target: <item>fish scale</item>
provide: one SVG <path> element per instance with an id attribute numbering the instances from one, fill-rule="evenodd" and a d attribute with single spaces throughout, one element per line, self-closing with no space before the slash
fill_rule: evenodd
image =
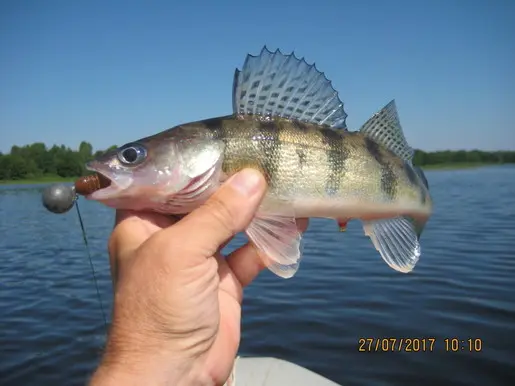
<path id="1" fill-rule="evenodd" d="M 302 59 L 264 48 L 258 56 L 248 55 L 241 71 L 237 69 L 234 74 L 232 114 L 183 124 L 145 138 L 128 143 L 93 160 L 86 166 L 111 181 L 110 186 L 90 184 L 100 188 L 86 197 L 116 208 L 155 211 L 170 214 L 186 214 L 198 207 L 216 192 L 222 182 L 235 173 L 249 167 L 259 170 L 266 177 L 268 189 L 264 199 L 246 231 L 267 267 L 278 276 L 289 278 L 297 272 L 302 256 L 302 237 L 297 229 L 295 219 L 302 217 L 335 218 L 340 230 L 345 230 L 348 220 L 362 220 L 364 231 L 385 262 L 396 271 L 411 272 L 420 257 L 420 236 L 432 212 L 432 203 L 427 182 L 421 169 L 412 164 L 413 151 L 404 137 L 394 100 L 390 102 L 363 124 L 359 131 L 349 131 L 345 123 L 347 115 L 337 92 L 325 75 Z"/>
<path id="2" fill-rule="evenodd" d="M 371 192 L 370 198 L 378 197 L 377 191 L 384 195 L 386 200 L 393 201 L 398 198 L 396 187 L 407 178 L 410 182 L 413 195 L 417 192 L 418 187 L 414 178 L 415 173 L 412 168 L 408 168 L 391 153 L 363 135 L 343 131 L 338 132 L 330 128 L 321 128 L 316 125 L 300 124 L 294 120 L 281 119 L 264 121 L 252 116 L 241 116 L 237 117 L 225 117 L 218 120 L 201 121 L 181 126 L 186 132 L 204 126 L 210 133 L 204 134 L 211 139 L 224 141 L 225 147 L 222 168 L 228 176 L 245 167 L 252 167 L 262 170 L 270 186 L 270 193 L 283 197 L 293 197 L 297 194 L 309 195 L 313 197 L 359 194 L 363 196 L 363 192 Z M 380 179 L 360 179 L 358 184 L 352 184 L 358 174 L 380 174 Z"/>

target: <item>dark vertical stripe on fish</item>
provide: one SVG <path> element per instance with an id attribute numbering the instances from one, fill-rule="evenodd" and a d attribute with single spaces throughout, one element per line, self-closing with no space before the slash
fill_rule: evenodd
<path id="1" fill-rule="evenodd" d="M 302 148 L 297 148 L 296 151 L 298 158 L 299 169 L 301 169 L 301 171 L 306 163 L 306 153 L 304 149 Z"/>
<path id="2" fill-rule="evenodd" d="M 417 186 L 419 185 L 419 181 L 418 177 L 416 173 L 411 166 L 406 162 L 404 162 L 403 165 L 404 170 L 407 176 L 409 181 L 412 185 Z"/>
<path id="3" fill-rule="evenodd" d="M 214 139 L 218 139 L 225 140 L 224 132 L 224 128 L 223 121 L 227 118 L 225 117 L 215 117 L 217 118 L 212 118 L 204 120 L 202 122 L 206 127 L 208 130 L 212 132 L 213 138 Z"/>
<path id="4" fill-rule="evenodd" d="M 292 121 L 295 126 L 301 131 L 305 133 L 306 133 L 310 130 L 310 126 L 304 122 L 295 120 L 296 121 Z"/>
<path id="5" fill-rule="evenodd" d="M 381 190 L 386 194 L 389 199 L 393 199 L 395 197 L 397 188 L 397 180 L 395 175 L 390 165 L 383 155 L 383 151 L 375 141 L 368 137 L 365 137 L 365 145 L 368 151 L 374 158 L 377 161 L 381 168 Z"/>
<path id="6" fill-rule="evenodd" d="M 279 127 L 272 121 L 256 121 L 260 137 L 259 143 L 260 149 L 263 154 L 262 166 L 264 170 L 266 179 L 268 184 L 273 184 L 277 170 L 278 162 L 280 162 L 280 154 Z"/>
<path id="7" fill-rule="evenodd" d="M 425 188 L 421 186 L 419 188 L 420 199 L 420 203 L 423 205 L 425 205 L 427 200 L 427 192 Z"/>
<path id="8" fill-rule="evenodd" d="M 323 137 L 323 143 L 329 146 L 329 150 L 327 153 L 327 160 L 329 167 L 329 173 L 325 185 L 325 190 L 328 195 L 331 196 L 335 195 L 339 191 L 342 181 L 344 173 L 344 166 L 348 155 L 343 145 L 343 137 L 340 133 L 333 129 L 325 128 L 320 130 Z"/>
<path id="9" fill-rule="evenodd" d="M 407 162 L 404 162 L 403 167 L 409 181 L 413 186 L 415 188 L 416 188 L 420 196 L 420 203 L 425 205 L 426 201 L 426 193 L 424 185 L 419 176 L 414 169 L 412 165 Z"/>

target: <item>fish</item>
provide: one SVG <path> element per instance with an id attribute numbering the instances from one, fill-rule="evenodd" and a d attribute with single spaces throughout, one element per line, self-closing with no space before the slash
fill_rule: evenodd
<path id="1" fill-rule="evenodd" d="M 253 168 L 261 172 L 267 181 L 267 192 L 258 210 L 245 232 L 269 270 L 281 278 L 292 278 L 298 270 L 303 256 L 303 238 L 296 225 L 296 218 L 327 218 L 336 220 L 339 230 L 344 231 L 350 220 L 361 220 L 365 233 L 388 266 L 402 273 L 411 272 L 421 256 L 420 237 L 432 213 L 432 201 L 427 180 L 422 170 L 412 164 L 414 151 L 407 142 L 402 129 L 394 98 L 375 113 L 356 131 L 349 130 L 346 123 L 347 114 L 340 96 L 324 73 L 295 54 L 283 54 L 279 49 L 272 51 L 265 46 L 258 55 L 248 54 L 241 69 L 236 68 L 233 81 L 231 114 L 181 124 L 152 135 L 128 143 L 97 157 L 85 165 L 87 169 L 102 176 L 103 184 L 83 182 L 83 186 L 96 186 L 85 197 L 113 208 L 156 212 L 171 215 L 185 215 L 202 205 L 229 177 L 244 168 Z"/>

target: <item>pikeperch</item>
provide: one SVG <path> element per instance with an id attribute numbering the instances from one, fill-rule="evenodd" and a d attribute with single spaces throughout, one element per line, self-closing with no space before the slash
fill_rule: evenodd
<path id="1" fill-rule="evenodd" d="M 99 189 L 86 197 L 114 208 L 153 211 L 169 214 L 187 214 L 205 202 L 229 176 L 246 167 L 255 168 L 262 172 L 268 183 L 268 191 L 258 212 L 246 231 L 269 269 L 280 277 L 289 278 L 296 273 L 302 256 L 301 236 L 296 227 L 295 218 L 334 218 L 342 231 L 350 219 L 361 219 L 365 232 L 388 265 L 401 272 L 410 272 L 420 257 L 419 237 L 433 209 L 427 181 L 421 169 L 412 165 L 413 152 L 403 135 L 394 100 L 374 115 L 356 132 L 348 131 L 345 123 L 347 115 L 337 92 L 322 72 L 293 54 L 285 55 L 278 50 L 272 53 L 265 46 L 258 56 L 247 55 L 242 70 L 235 70 L 233 89 L 233 114 L 179 125 L 155 135 L 126 144 L 99 157 L 87 164 L 87 168 L 100 174 L 110 180 L 110 184 L 95 185 Z"/>

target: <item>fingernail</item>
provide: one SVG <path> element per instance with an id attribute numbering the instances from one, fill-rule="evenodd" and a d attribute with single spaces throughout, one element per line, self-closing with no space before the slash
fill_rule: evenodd
<path id="1" fill-rule="evenodd" d="M 232 187 L 238 191 L 243 195 L 250 197 L 258 191 L 260 184 L 260 176 L 258 172 L 254 170 L 250 169 L 245 169 L 232 176 L 228 182 Z"/>

